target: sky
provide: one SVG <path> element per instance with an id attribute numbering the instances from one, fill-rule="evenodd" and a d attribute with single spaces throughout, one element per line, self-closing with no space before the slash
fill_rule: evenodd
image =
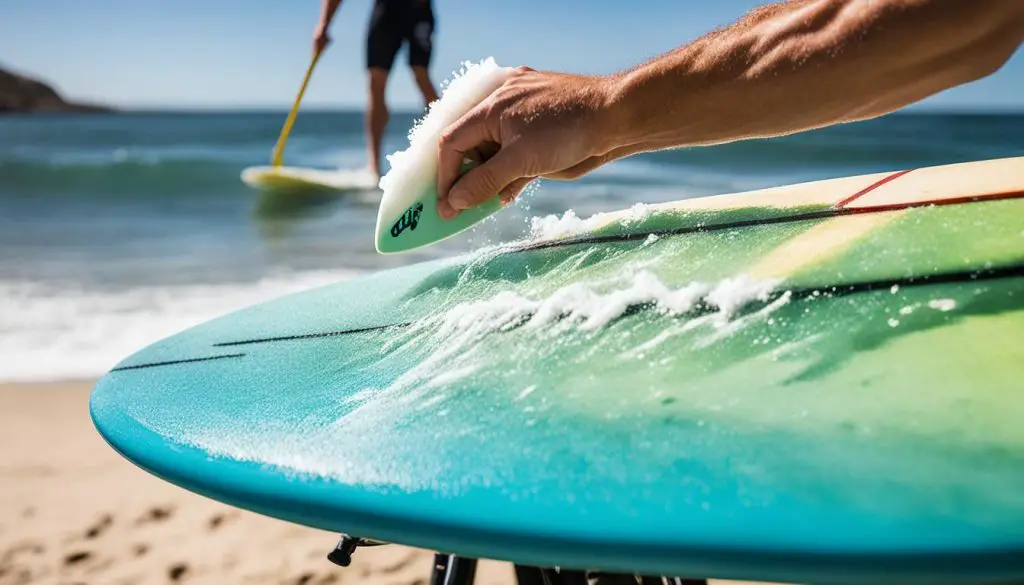
<path id="1" fill-rule="evenodd" d="M 311 35 L 318 19 L 320 0 L 5 0 L 0 3 L 0 65 L 47 81 L 69 98 L 103 103 L 128 108 L 290 108 L 311 57 Z M 436 84 L 453 74 L 462 62 L 494 57 L 499 65 L 527 65 L 537 68 L 583 73 L 612 73 L 688 42 L 716 27 L 730 23 L 761 2 L 750 0 L 434 0 L 437 27 L 431 71 Z M 365 102 L 364 37 L 373 0 L 344 0 L 331 28 L 334 42 L 318 63 L 303 102 L 303 108 L 362 109 Z M 1020 51 L 994 76 L 938 94 L 918 104 L 915 109 L 966 110 L 1024 110 L 1024 51 Z M 399 55 L 388 86 L 388 101 L 393 109 L 411 109 L 423 105 L 407 71 L 405 49 Z"/>

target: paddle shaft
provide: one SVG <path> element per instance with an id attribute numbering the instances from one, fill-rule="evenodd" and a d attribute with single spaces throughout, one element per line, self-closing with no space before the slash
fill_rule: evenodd
<path id="1" fill-rule="evenodd" d="M 274 149 L 272 161 L 272 165 L 276 167 L 281 165 L 283 157 L 284 148 L 296 117 L 300 104 L 314 68 L 320 56 L 321 51 L 316 51 L 308 67 L 301 86 L 290 112 L 286 120 Z"/>

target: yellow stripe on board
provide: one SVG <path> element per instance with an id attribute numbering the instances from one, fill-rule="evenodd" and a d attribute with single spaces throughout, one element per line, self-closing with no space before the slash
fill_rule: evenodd
<path id="1" fill-rule="evenodd" d="M 761 278 L 785 278 L 813 264 L 838 255 L 862 238 L 906 213 L 901 210 L 892 212 L 844 216 L 830 219 L 783 243 L 752 266 L 749 272 L 752 277 Z"/>

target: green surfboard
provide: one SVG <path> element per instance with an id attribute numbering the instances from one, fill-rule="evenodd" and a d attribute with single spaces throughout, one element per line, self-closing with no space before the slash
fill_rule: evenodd
<path id="1" fill-rule="evenodd" d="M 493 558 L 528 565 L 660 575 L 830 583 L 1014 581 L 1024 575 L 1024 158 L 1010 158 L 823 181 L 626 210 L 593 218 L 578 232 L 551 239 L 525 241 L 375 274 L 250 307 L 167 338 L 128 357 L 98 382 L 90 404 L 96 427 L 116 450 L 153 474 L 209 497 L 301 524 L 476 558 Z"/>

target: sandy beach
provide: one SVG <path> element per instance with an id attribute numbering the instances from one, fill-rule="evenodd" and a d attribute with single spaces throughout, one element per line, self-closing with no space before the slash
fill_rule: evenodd
<path id="1" fill-rule="evenodd" d="M 162 481 L 133 466 L 106 445 L 91 424 L 86 407 L 92 382 L 0 386 L 0 535 L 0 585 L 44 584 L 140 584 L 177 582 L 201 584 L 286 583 L 317 585 L 341 582 L 395 584 L 425 583 L 429 577 L 433 553 L 394 545 L 359 549 L 350 568 L 339 568 L 324 558 L 337 540 L 337 535 L 272 519 L 215 502 Z M 477 583 L 492 585 L 514 582 L 511 566 L 506 563 L 480 562 Z"/>
<path id="2" fill-rule="evenodd" d="M 429 579 L 433 552 L 393 545 L 358 550 L 350 567 L 340 569 L 324 558 L 337 539 L 335 534 L 283 522 L 215 502 L 162 481 L 133 466 L 108 447 L 92 426 L 87 407 L 92 382 L 0 385 L 0 523 L 0 585 L 57 584 L 100 584 L 104 585 L 173 583 L 206 584 L 276 584 L 323 585 L 342 582 L 387 585 L 425 585 Z M 511 564 L 484 560 L 478 566 L 476 584 L 497 585 L 515 582 Z"/>

